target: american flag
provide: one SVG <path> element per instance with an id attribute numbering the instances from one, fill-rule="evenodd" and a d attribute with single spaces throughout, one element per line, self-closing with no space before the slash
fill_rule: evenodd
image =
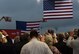
<path id="1" fill-rule="evenodd" d="M 44 0 L 43 3 L 44 7 L 43 5 L 44 9 L 43 7 L 44 11 L 43 10 L 44 15 L 43 19 L 45 20 L 58 19 L 69 19 L 73 18 L 73 4 L 71 0 L 54 0 L 56 1 L 50 0 Z M 49 1 L 50 1 L 50 2 L 49 3 Z"/>
<path id="2" fill-rule="evenodd" d="M 16 21 L 16 29 L 24 31 L 32 31 L 30 30 L 34 29 L 38 31 L 40 26 L 40 23 L 37 21 L 28 22 L 20 21 Z"/>

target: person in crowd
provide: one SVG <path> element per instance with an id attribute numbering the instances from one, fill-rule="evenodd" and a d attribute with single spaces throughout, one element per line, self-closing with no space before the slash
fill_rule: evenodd
<path id="1" fill-rule="evenodd" d="M 20 54 L 54 54 L 52 52 L 46 43 L 39 41 L 38 38 L 39 36 L 37 31 L 35 30 L 31 30 L 30 34 L 30 38 L 31 38 L 30 42 L 29 42 L 22 47 L 21 52 Z"/>
<path id="2" fill-rule="evenodd" d="M 43 42 L 45 42 L 45 37 L 42 33 L 40 36 L 39 34 L 39 40 Z"/>
<path id="3" fill-rule="evenodd" d="M 74 31 L 69 31 L 69 37 L 71 37 L 71 38 L 74 37 Z M 74 39 L 75 38 L 73 38 L 73 39 Z"/>
<path id="4" fill-rule="evenodd" d="M 64 42 L 66 43 L 69 37 L 69 33 L 67 32 L 64 33 L 65 38 L 64 36 Z"/>
<path id="5" fill-rule="evenodd" d="M 74 39 L 77 39 L 77 33 L 78 29 L 74 29 Z"/>
<path id="6" fill-rule="evenodd" d="M 1 31 L 0 33 L 0 54 L 13 54 L 12 46 L 10 44 L 6 44 L 7 42 L 6 36 L 3 35 Z"/>
<path id="7" fill-rule="evenodd" d="M 8 44 L 12 45 L 13 43 L 7 32 L 5 30 L 1 30 L 2 33 L 6 36 L 7 42 L 6 44 Z"/>
<path id="8" fill-rule="evenodd" d="M 46 33 L 44 34 L 45 38 L 45 42 L 49 47 L 53 53 L 54 54 L 61 54 L 58 49 L 54 46 L 52 45 L 54 44 L 53 39 L 51 35 L 48 34 L 50 33 Z"/>
<path id="9" fill-rule="evenodd" d="M 46 33 L 44 34 L 45 38 L 45 41 L 48 46 L 52 45 L 53 41 L 53 40 L 52 36 L 48 33 Z"/>
<path id="10" fill-rule="evenodd" d="M 66 45 L 66 43 L 62 40 L 64 40 L 64 36 L 61 32 L 59 35 L 58 33 L 57 40 L 58 38 L 58 43 L 55 43 L 54 46 L 58 48 L 57 49 L 62 53 L 60 54 L 72 54 L 72 49 Z"/>
<path id="11" fill-rule="evenodd" d="M 5 42 L 3 38 L 5 37 L 1 35 L 3 34 L 0 32 L 0 54 L 5 54 L 6 49 L 5 51 L 5 45 L 3 43 Z"/>
<path id="12" fill-rule="evenodd" d="M 7 43 L 6 35 L 5 37 L 2 33 L 3 32 L 0 32 L 0 36 L 2 40 L 2 43 Z"/>
<path id="13" fill-rule="evenodd" d="M 18 44 L 16 43 L 20 42 L 20 36 L 16 36 L 14 39 L 14 44 Z"/>
<path id="14" fill-rule="evenodd" d="M 51 36 L 52 36 L 52 40 L 53 44 L 57 43 L 58 42 L 57 39 L 56 32 L 55 34 L 54 30 L 50 29 L 47 30 L 49 31 L 47 31 L 50 37 Z"/>
<path id="15" fill-rule="evenodd" d="M 71 47 L 72 49 L 73 47 L 73 54 L 79 54 L 79 30 L 78 28 L 77 35 L 77 39 L 73 39 L 75 38 L 72 36 L 69 37 L 67 43 L 67 45 Z"/>
<path id="16" fill-rule="evenodd" d="M 14 54 L 20 54 L 21 48 L 22 48 L 24 44 L 28 43 L 30 38 L 28 33 L 22 33 L 24 34 L 18 37 L 20 37 L 20 41 L 14 44 Z"/>

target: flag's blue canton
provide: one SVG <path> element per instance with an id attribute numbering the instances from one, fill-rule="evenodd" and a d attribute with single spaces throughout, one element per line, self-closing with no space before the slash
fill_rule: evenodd
<path id="1" fill-rule="evenodd" d="M 16 29 L 26 30 L 26 22 L 20 21 L 16 21 Z"/>
<path id="2" fill-rule="evenodd" d="M 44 6 L 44 10 L 50 10 L 54 9 L 54 0 L 44 0 L 43 5 Z"/>

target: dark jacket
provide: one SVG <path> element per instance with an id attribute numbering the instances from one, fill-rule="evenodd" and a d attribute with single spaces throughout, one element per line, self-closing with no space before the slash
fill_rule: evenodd
<path id="1" fill-rule="evenodd" d="M 59 51 L 63 54 L 73 54 L 72 48 L 71 48 L 66 45 L 67 44 L 63 42 L 59 42 L 53 45 L 56 46 Z"/>
<path id="2" fill-rule="evenodd" d="M 5 45 L 4 44 L 0 42 L 0 54 L 5 54 Z"/>

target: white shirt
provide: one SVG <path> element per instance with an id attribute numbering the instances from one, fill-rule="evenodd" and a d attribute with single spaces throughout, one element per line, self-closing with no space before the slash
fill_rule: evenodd
<path id="1" fill-rule="evenodd" d="M 47 45 L 48 44 L 46 44 L 43 42 L 39 41 L 35 38 L 34 37 L 31 41 L 23 46 L 20 54 L 54 54 L 52 52 Z"/>
<path id="2" fill-rule="evenodd" d="M 69 38 L 67 42 L 68 45 L 73 48 L 73 54 L 79 54 L 79 36 L 76 40 L 72 40 Z"/>

